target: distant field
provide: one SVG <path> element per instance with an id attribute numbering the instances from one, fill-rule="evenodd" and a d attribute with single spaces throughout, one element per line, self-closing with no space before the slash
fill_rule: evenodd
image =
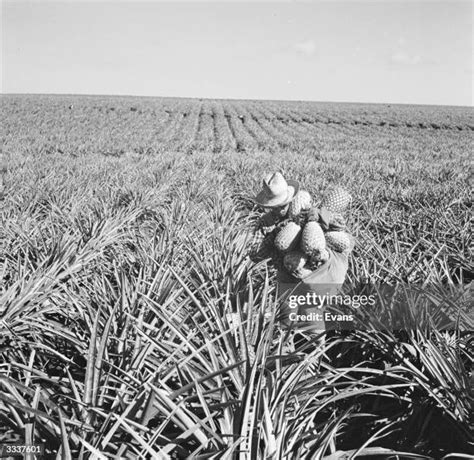
<path id="1" fill-rule="evenodd" d="M 472 350 L 465 338 L 472 326 L 472 297 L 453 298 L 448 292 L 449 285 L 466 285 L 473 280 L 472 209 L 474 118 L 472 108 L 299 102 L 173 99 L 161 98 L 2 95 L 0 116 L 4 186 L 0 209 L 0 441 L 27 440 L 47 443 L 51 456 L 59 451 L 67 458 L 102 454 L 119 458 L 233 458 L 298 458 L 318 458 L 367 445 L 440 457 L 451 452 L 472 453 Z M 305 345 L 288 365 L 280 361 L 285 338 L 264 321 L 263 312 L 274 309 L 274 271 L 265 263 L 254 266 L 248 258 L 250 224 L 259 213 L 250 202 L 266 173 L 277 170 L 296 180 L 318 200 L 330 185 L 344 185 L 354 197 L 347 223 L 356 240 L 347 276 L 353 287 L 368 283 L 409 283 L 430 290 L 430 301 L 407 299 L 407 320 L 420 328 L 400 335 L 389 331 L 335 336 L 321 348 Z M 428 303 L 452 313 L 449 333 L 425 314 Z M 232 311 L 242 318 L 234 332 L 225 315 Z"/>
<path id="2" fill-rule="evenodd" d="M 150 204 L 173 199 L 172 191 L 182 186 L 183 181 L 199 189 L 219 183 L 232 196 L 251 196 L 266 172 L 281 168 L 316 196 L 320 196 L 329 184 L 344 184 L 354 196 L 353 228 L 361 242 L 360 251 L 368 251 L 374 238 L 386 247 L 383 256 L 391 259 L 390 273 L 408 277 L 409 281 L 458 280 L 472 279 L 472 266 L 468 259 L 468 226 L 471 202 L 469 181 L 472 177 L 471 157 L 474 137 L 474 114 L 471 108 L 450 107 L 259 101 L 235 101 L 152 98 L 80 96 L 12 96 L 2 96 L 2 126 L 3 158 L 9 161 L 9 182 L 16 199 L 5 202 L 12 215 L 22 214 L 20 202 L 26 198 L 28 207 L 52 195 L 55 200 L 62 200 L 55 191 L 59 184 L 68 189 L 75 184 L 81 194 L 68 196 L 71 205 L 78 205 L 83 194 L 102 195 L 104 185 L 114 194 L 146 194 Z M 372 266 L 366 273 L 386 272 L 387 268 Z M 157 192 L 164 186 L 168 189 L 165 194 Z M 433 266 L 428 276 L 426 264 Z M 383 279 L 392 277 L 387 272 Z"/>
<path id="3" fill-rule="evenodd" d="M 239 101 L 204 100 L 114 97 L 17 96 L 2 96 L 3 111 L 2 120 L 7 142 L 6 148 L 20 147 L 37 149 L 37 153 L 53 153 L 58 150 L 64 154 L 97 153 L 116 156 L 134 152 L 140 154 L 166 151 L 174 151 L 190 153 L 198 151 L 217 152 L 229 150 L 246 151 L 261 149 L 272 151 L 294 149 L 317 153 L 333 146 L 355 147 L 365 140 L 376 137 L 379 142 L 386 139 L 398 140 L 401 136 L 431 143 L 442 138 L 461 143 L 474 131 L 474 117 L 470 108 L 388 105 L 317 103 L 305 102 Z"/>

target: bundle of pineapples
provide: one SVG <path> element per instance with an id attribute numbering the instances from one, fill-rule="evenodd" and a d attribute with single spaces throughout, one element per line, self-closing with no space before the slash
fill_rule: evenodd
<path id="1" fill-rule="evenodd" d="M 308 192 L 303 190 L 298 191 L 288 207 L 268 212 L 260 218 L 259 228 L 255 236 L 252 253 L 255 259 L 271 259 L 276 268 L 285 270 L 294 277 L 300 279 L 305 278 L 330 258 L 328 248 L 336 252 L 349 254 L 353 247 L 353 238 L 346 230 L 346 222 L 344 214 L 352 200 L 350 195 L 344 188 L 333 188 L 326 194 L 318 207 Z"/>

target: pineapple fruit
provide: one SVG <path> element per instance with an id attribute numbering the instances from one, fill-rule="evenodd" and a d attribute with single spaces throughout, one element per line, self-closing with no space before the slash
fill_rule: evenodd
<path id="1" fill-rule="evenodd" d="M 349 193 L 342 188 L 334 188 L 325 195 L 320 207 L 314 206 L 310 194 L 304 190 L 300 190 L 289 205 L 279 208 L 272 209 L 260 219 L 261 242 L 258 257 L 262 259 L 270 258 L 275 268 L 284 269 L 295 278 L 302 279 L 308 276 L 323 264 L 329 260 L 329 249 L 338 252 L 350 252 L 353 247 L 353 239 L 349 234 L 343 231 L 346 227 L 346 222 L 343 213 L 349 205 L 352 199 Z"/>
<path id="2" fill-rule="evenodd" d="M 316 222 L 310 220 L 305 226 L 302 233 L 301 244 L 300 243 L 301 249 L 306 255 L 312 256 L 313 252 L 323 250 L 326 246 L 325 235 L 320 225 Z"/>
<path id="3" fill-rule="evenodd" d="M 293 222 L 288 222 L 278 233 L 275 238 L 275 247 L 280 251 L 285 252 L 289 251 L 297 246 L 299 239 L 301 231 L 301 226 Z"/>
<path id="4" fill-rule="evenodd" d="M 332 232 L 327 232 L 325 236 L 326 236 L 326 241 L 328 246 L 332 249 L 337 252 L 350 252 L 352 249 L 352 241 L 350 236 L 348 233 L 340 231 L 336 231 Z"/>
<path id="5" fill-rule="evenodd" d="M 310 194 L 307 191 L 301 190 L 295 195 L 289 206 L 288 212 L 288 216 L 290 219 L 294 219 L 299 216 L 302 212 L 310 209 L 312 201 Z"/>
<path id="6" fill-rule="evenodd" d="M 351 195 L 344 189 L 340 187 L 337 187 L 330 190 L 325 196 L 323 200 L 321 205 L 326 208 L 330 211 L 334 213 L 340 213 L 346 210 L 352 200 Z"/>

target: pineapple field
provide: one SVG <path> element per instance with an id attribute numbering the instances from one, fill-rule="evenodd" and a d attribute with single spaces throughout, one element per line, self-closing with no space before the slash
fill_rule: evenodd
<path id="1" fill-rule="evenodd" d="M 0 181 L 0 444 L 42 444 L 47 459 L 221 459 L 470 458 L 474 455 L 474 345 L 472 211 L 474 116 L 472 108 L 370 104 L 84 96 L 2 95 Z M 269 259 L 255 261 L 249 255 L 256 223 L 264 212 L 252 202 L 267 173 L 280 171 L 319 201 L 332 186 L 345 188 L 353 198 L 345 218 L 355 244 L 349 257 L 345 291 L 354 295 L 369 291 L 379 296 L 376 308 L 361 311 L 361 328 L 328 331 L 324 338 L 291 333 L 279 325 L 275 268 Z M 380 328 L 380 318 L 398 317 L 397 328 Z M 391 298 L 380 293 L 390 288 Z"/>

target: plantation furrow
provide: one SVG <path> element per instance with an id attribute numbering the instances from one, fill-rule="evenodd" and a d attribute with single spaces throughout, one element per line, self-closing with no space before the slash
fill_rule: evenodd
<path id="1" fill-rule="evenodd" d="M 385 123 L 381 124 L 365 124 L 367 125 L 355 124 L 350 125 L 352 130 L 346 132 L 356 136 L 362 136 L 371 137 L 376 136 L 386 138 L 402 136 L 410 139 L 419 138 L 419 129 L 404 125 L 405 124 L 397 125 L 390 123 Z M 425 128 L 426 136 L 438 136 L 444 138 L 456 138 L 464 131 L 454 130 L 445 130 L 443 131 L 431 128 Z M 464 133 L 468 134 L 465 130 Z"/>
<path id="2" fill-rule="evenodd" d="M 233 135 L 236 140 L 236 151 L 245 151 L 257 148 L 258 146 L 257 141 L 253 135 L 243 126 L 242 119 L 238 117 L 238 115 L 235 110 L 231 104 L 227 103 L 224 109 L 226 118 L 230 129 Z"/>
<path id="3" fill-rule="evenodd" d="M 204 102 L 200 102 L 199 107 L 199 109 L 197 117 L 197 121 L 195 129 L 194 138 L 196 138 L 201 129 L 202 124 L 203 120 L 203 116 Z"/>
<path id="4" fill-rule="evenodd" d="M 176 111 L 171 114 L 169 123 L 166 127 L 163 132 L 159 134 L 159 138 L 163 144 L 167 145 L 174 136 L 176 131 L 181 125 L 183 121 L 183 113 Z"/>
<path id="5" fill-rule="evenodd" d="M 213 151 L 216 152 L 220 152 L 225 149 L 224 148 L 224 143 L 222 142 L 219 127 L 219 125 L 216 119 L 217 115 L 216 116 L 215 105 L 215 101 L 212 101 L 211 110 L 211 115 L 210 113 L 212 125 L 213 139 Z"/>
<path id="6" fill-rule="evenodd" d="M 280 120 L 276 119 L 275 123 L 280 123 L 286 125 L 290 131 L 294 131 L 296 137 L 301 139 L 312 139 L 316 138 L 320 140 L 321 136 L 321 133 L 315 130 L 313 125 L 309 125 L 303 124 L 299 121 L 295 121 L 291 120 L 287 122 Z"/>
<path id="7" fill-rule="evenodd" d="M 311 150 L 317 150 L 319 147 L 319 139 L 313 134 L 309 133 L 307 129 L 298 125 L 291 127 L 289 125 L 288 118 L 275 113 L 270 110 L 254 109 L 263 115 L 261 118 L 267 127 L 268 131 L 275 132 L 275 135 L 280 138 L 281 145 L 286 145 L 290 148 L 296 149 L 300 149 L 305 147 Z"/>
<path id="8" fill-rule="evenodd" d="M 297 112 L 289 111 L 286 115 L 301 128 L 311 135 L 318 133 L 325 136 L 330 135 L 332 132 L 338 136 L 345 135 L 352 135 L 357 133 L 357 129 L 354 129 L 351 124 L 347 115 L 343 117 L 330 113 L 324 114 L 318 112 L 302 110 Z"/>
<path id="9" fill-rule="evenodd" d="M 174 137 L 170 141 L 169 147 L 173 150 L 181 152 L 188 152 L 192 151 L 194 141 L 195 143 L 196 136 L 200 126 L 200 115 L 202 108 L 202 103 L 190 105 L 183 114 L 183 122 L 179 130 L 174 133 Z"/>
<path id="10" fill-rule="evenodd" d="M 272 125 L 275 130 L 279 129 L 275 126 L 275 122 L 277 119 L 280 123 L 279 125 L 289 133 L 295 134 L 295 130 L 287 128 L 284 127 L 284 120 L 286 120 L 286 116 L 281 113 L 283 112 L 277 112 L 276 110 L 272 110 L 271 107 L 266 107 L 265 110 L 259 109 L 255 109 L 261 113 L 263 118 L 265 118 L 270 125 Z M 297 131 L 301 133 L 301 127 L 295 125 L 296 132 Z"/>
<path id="11" fill-rule="evenodd" d="M 290 131 L 283 125 L 278 126 L 274 124 L 274 118 L 272 114 L 263 110 L 260 106 L 254 105 L 251 110 L 254 117 L 258 122 L 262 129 L 270 136 L 275 139 L 279 146 L 284 149 L 290 149 L 295 147 L 296 138 L 294 136 L 295 133 Z"/>
<path id="12" fill-rule="evenodd" d="M 202 104 L 201 110 L 199 114 L 199 121 L 196 136 L 193 143 L 194 148 L 199 151 L 209 151 L 213 152 L 216 151 L 216 131 L 214 127 L 213 113 L 212 108 L 210 103 L 206 101 Z"/>
<path id="13" fill-rule="evenodd" d="M 187 152 L 191 152 L 196 142 L 197 137 L 202 125 L 202 120 L 203 102 L 200 100 L 199 105 L 197 110 L 193 110 L 194 115 L 190 120 L 190 127 L 188 132 L 189 134 L 186 140 L 182 143 L 182 150 L 185 150 Z"/>
<path id="14" fill-rule="evenodd" d="M 303 111 L 301 112 L 302 122 L 303 126 L 307 127 L 310 132 L 313 129 L 327 135 L 329 132 L 338 136 L 344 135 L 343 127 L 343 123 L 331 115 L 323 115 L 319 113 L 314 114 L 314 113 Z"/>
<path id="15" fill-rule="evenodd" d="M 221 101 L 214 101 L 213 108 L 215 130 L 217 133 L 217 144 L 221 150 L 227 150 L 236 148 L 236 139 L 233 131 L 228 119 L 225 114 L 223 105 Z"/>
<path id="16" fill-rule="evenodd" d="M 295 137 L 289 135 L 287 131 L 282 127 L 277 127 L 268 119 L 264 115 L 260 116 L 255 113 L 258 109 L 254 109 L 254 115 L 256 123 L 273 139 L 274 139 L 279 147 L 285 149 L 291 148 L 295 141 Z"/>
<path id="17" fill-rule="evenodd" d="M 329 125 L 323 122 L 317 121 L 310 121 L 306 118 L 297 120 L 292 119 L 293 127 L 298 127 L 297 129 L 303 130 L 304 134 L 310 137 L 316 136 L 320 141 L 325 137 L 338 133 L 335 129 Z"/>
<path id="18" fill-rule="evenodd" d="M 235 116 L 240 122 L 243 128 L 254 141 L 258 148 L 263 149 L 267 143 L 271 143 L 271 139 L 262 131 L 254 121 L 251 116 L 246 110 L 244 106 L 234 104 L 232 106 L 232 111 Z"/>
<path id="19" fill-rule="evenodd" d="M 266 130 L 262 125 L 258 117 L 254 113 L 252 108 L 248 109 L 244 107 L 239 107 L 239 117 L 243 117 L 243 124 L 256 139 L 260 149 L 266 149 L 273 150 L 277 149 L 279 145 L 278 141 L 274 135 Z"/>
<path id="20" fill-rule="evenodd" d="M 289 120 L 288 125 L 295 129 L 301 134 L 305 136 L 312 137 L 321 135 L 322 134 L 314 129 L 314 125 L 308 122 L 309 120 L 305 118 L 300 116 L 292 110 L 287 109 L 280 112 L 276 114 L 277 120 L 284 124 L 284 120 Z"/>

